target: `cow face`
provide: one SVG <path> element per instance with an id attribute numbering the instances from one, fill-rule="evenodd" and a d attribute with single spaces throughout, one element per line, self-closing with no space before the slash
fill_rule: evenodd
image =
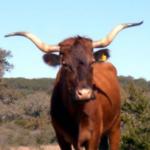
<path id="1" fill-rule="evenodd" d="M 73 96 L 76 100 L 88 100 L 94 98 L 92 80 L 92 74 L 93 72 L 92 65 L 94 61 L 92 50 L 92 41 L 88 39 L 79 37 L 75 38 L 74 38 L 66 40 L 61 43 L 60 44 L 61 49 L 60 53 L 60 57 L 63 71 L 65 75 L 65 79 L 67 84 L 67 87 L 70 88 L 70 91 Z"/>
<path id="2" fill-rule="evenodd" d="M 62 65 L 61 69 L 62 73 L 63 82 L 65 82 L 67 88 L 74 99 L 78 101 L 94 99 L 94 90 L 92 82 L 93 72 L 93 63 L 99 59 L 97 58 L 101 58 L 102 52 L 107 51 L 108 54 L 108 50 L 98 51 L 93 55 L 93 51 L 92 42 L 90 39 L 81 37 L 77 37 L 75 38 L 70 38 L 64 41 L 59 44 L 60 48 L 60 55 L 56 55 L 51 53 L 47 54 L 44 55 L 44 58 L 45 62 L 51 65 L 56 66 L 57 64 L 61 64 Z"/>

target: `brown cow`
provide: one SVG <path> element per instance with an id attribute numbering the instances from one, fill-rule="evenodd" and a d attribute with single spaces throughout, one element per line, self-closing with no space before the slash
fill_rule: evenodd
<path id="1" fill-rule="evenodd" d="M 56 65 L 61 64 L 61 67 L 57 76 L 51 100 L 51 111 L 52 123 L 55 130 L 59 145 L 62 150 L 71 150 L 73 146 L 77 150 L 82 150 L 82 146 L 87 150 L 97 150 L 100 142 L 100 149 L 108 149 L 108 141 L 111 150 L 119 150 L 120 134 L 120 97 L 119 86 L 117 78 L 117 73 L 115 67 L 111 63 L 98 61 L 102 54 L 101 51 L 97 51 L 97 52 L 93 54 L 93 48 L 98 48 L 105 47 L 111 43 L 116 34 L 123 29 L 129 27 L 140 25 L 142 22 L 138 23 L 128 24 L 123 24 L 119 25 L 110 32 L 106 37 L 101 40 L 94 42 L 90 39 L 80 36 L 72 38 L 67 39 L 56 46 L 51 46 L 43 42 L 39 39 L 30 33 L 24 32 L 15 32 L 6 36 L 12 36 L 17 35 L 24 36 L 33 41 L 38 48 L 47 53 L 44 55 L 44 59 L 48 64 L 52 65 Z M 103 50 L 105 55 L 109 56 L 107 49 Z M 59 55 L 53 54 L 51 53 L 56 51 L 60 51 Z"/>

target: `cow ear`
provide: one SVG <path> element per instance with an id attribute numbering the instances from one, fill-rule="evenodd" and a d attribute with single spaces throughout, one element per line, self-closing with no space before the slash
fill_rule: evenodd
<path id="1" fill-rule="evenodd" d="M 60 55 L 53 54 L 51 53 L 46 53 L 48 54 L 44 54 L 43 57 L 44 62 L 47 63 L 47 64 L 55 67 L 55 66 L 60 65 Z"/>
<path id="2" fill-rule="evenodd" d="M 94 57 L 96 61 L 102 61 L 102 62 L 107 60 L 110 56 L 110 54 L 109 49 L 103 49 L 99 50 L 95 52 L 94 53 Z"/>

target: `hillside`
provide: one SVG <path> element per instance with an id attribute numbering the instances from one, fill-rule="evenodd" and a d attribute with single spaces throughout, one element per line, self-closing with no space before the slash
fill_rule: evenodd
<path id="1" fill-rule="evenodd" d="M 10 88 L 17 89 L 23 89 L 34 90 L 32 91 L 37 90 L 42 90 L 44 91 L 50 89 L 48 90 L 52 90 L 53 86 L 54 79 L 46 78 L 33 79 L 19 78 L 4 78 L 4 83 L 8 85 Z"/>
<path id="2" fill-rule="evenodd" d="M 28 146 L 45 144 L 46 145 L 50 143 L 56 143 L 55 134 L 51 125 L 51 122 L 49 118 L 49 114 L 50 98 L 54 83 L 54 79 L 45 78 L 37 79 L 13 78 L 4 78 L 0 84 L 0 144 L 3 148 L 7 145 L 16 146 Z M 143 79 L 135 79 L 132 77 L 125 77 L 121 76 L 119 79 L 121 86 L 122 108 L 122 138 L 121 149 L 124 150 L 128 149 L 135 150 L 135 149 L 150 150 L 150 101 L 150 82 Z"/>

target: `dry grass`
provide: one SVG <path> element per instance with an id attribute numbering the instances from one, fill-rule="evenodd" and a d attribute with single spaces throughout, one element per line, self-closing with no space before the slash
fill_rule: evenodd
<path id="1" fill-rule="evenodd" d="M 19 146 L 21 147 L 6 147 L 0 148 L 0 150 L 60 150 L 59 146 L 57 145 L 45 145 L 45 146 L 31 147 Z"/>

